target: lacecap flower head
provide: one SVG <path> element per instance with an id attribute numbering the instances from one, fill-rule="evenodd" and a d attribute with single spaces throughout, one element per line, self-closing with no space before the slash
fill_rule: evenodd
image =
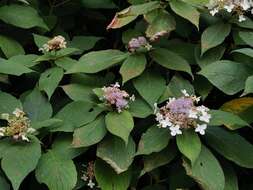
<path id="1" fill-rule="evenodd" d="M 208 112 L 209 110 L 208 108 L 202 105 L 200 106 L 196 106 L 196 104 L 200 101 L 200 97 L 197 97 L 193 95 L 189 95 L 186 91 L 187 90 L 182 90 L 182 97 L 178 98 L 170 98 L 168 102 L 166 102 L 166 105 L 160 108 L 157 107 L 157 104 L 155 104 L 155 111 L 156 119 L 158 122 L 158 126 L 164 128 L 169 128 L 170 130 L 171 135 L 174 136 L 179 135 L 183 133 L 183 130 L 189 130 L 193 129 L 198 133 L 202 135 L 204 135 L 208 124 L 210 120 L 211 116 Z"/>
<path id="2" fill-rule="evenodd" d="M 88 184 L 86 185 L 90 187 L 89 188 L 93 189 L 96 185 L 94 179 L 95 174 L 94 173 L 94 161 L 93 163 L 92 161 L 87 164 L 89 165 L 82 165 L 85 167 L 85 171 L 82 171 L 82 174 L 81 179 L 85 182 Z"/>
<path id="3" fill-rule="evenodd" d="M 29 142 L 28 135 L 34 133 L 36 130 L 30 126 L 30 122 L 29 118 L 24 115 L 26 115 L 23 111 L 18 108 L 16 108 L 13 112 L 12 114 L 5 113 L 1 115 L 1 119 L 3 119 L 7 121 L 7 126 L 5 127 L 0 127 L 0 137 L 11 137 L 15 140 L 20 140 Z"/>
<path id="4" fill-rule="evenodd" d="M 120 113 L 121 112 L 129 107 L 129 101 L 134 101 L 135 99 L 134 95 L 130 96 L 126 91 L 120 89 L 120 87 L 119 83 L 114 83 L 116 84 L 113 84 L 108 87 L 102 87 L 103 95 L 101 98 L 102 101 L 105 101 L 106 104 L 111 107 L 115 109 Z"/>
<path id="5" fill-rule="evenodd" d="M 64 37 L 60 35 L 56 36 L 50 40 L 39 49 L 40 51 L 51 52 L 49 51 L 54 51 L 66 48 L 66 46 L 67 42 L 66 42 Z"/>

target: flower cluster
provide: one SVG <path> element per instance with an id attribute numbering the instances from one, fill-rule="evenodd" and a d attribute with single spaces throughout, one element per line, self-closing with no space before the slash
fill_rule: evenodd
<path id="1" fill-rule="evenodd" d="M 239 22 L 245 21 L 246 19 L 246 17 L 244 15 L 245 13 L 250 11 L 252 15 L 253 13 L 253 1 L 251 0 L 210 0 L 209 4 L 207 6 L 210 11 L 211 15 L 213 16 L 219 12 L 220 10 L 224 10 L 230 13 L 236 13 L 239 17 Z"/>
<path id="2" fill-rule="evenodd" d="M 93 162 L 89 162 L 88 165 L 89 166 L 83 165 L 85 167 L 86 171 L 82 171 L 82 174 L 81 179 L 86 182 L 88 182 L 87 185 L 88 186 L 92 189 L 94 188 L 96 184 L 93 182 L 94 174 L 94 164 Z"/>
<path id="3" fill-rule="evenodd" d="M 111 107 L 116 109 L 119 113 L 123 110 L 129 107 L 129 101 L 134 101 L 135 99 L 134 95 L 130 96 L 126 91 L 122 90 L 120 90 L 120 85 L 117 83 L 114 84 L 108 87 L 102 87 L 103 95 L 101 98 L 101 100 L 105 101 L 107 105 L 108 105 Z"/>
<path id="4" fill-rule="evenodd" d="M 139 49 L 141 48 L 145 48 L 146 50 L 150 50 L 152 47 L 148 42 L 145 37 L 141 36 L 140 37 L 134 38 L 131 39 L 128 43 L 128 51 L 131 52 L 135 52 Z"/>
<path id="5" fill-rule="evenodd" d="M 174 136 L 182 134 L 182 129 L 188 129 L 192 128 L 196 130 L 194 131 L 203 135 L 205 134 L 205 129 L 207 128 L 207 124 L 209 123 L 211 117 L 212 116 L 208 113 L 209 109 L 203 105 L 199 106 L 194 105 L 200 101 L 200 97 L 198 97 L 191 95 L 191 96 L 185 91 L 187 90 L 182 90 L 183 96 L 179 98 L 172 98 L 167 102 L 165 106 L 158 108 L 156 104 L 155 106 L 155 110 L 156 120 L 157 120 L 159 124 L 157 125 L 160 127 L 165 128 L 169 127 L 171 135 Z"/>
<path id="6" fill-rule="evenodd" d="M 0 137 L 11 137 L 15 140 L 21 140 L 29 142 L 28 135 L 29 134 L 31 134 L 35 132 L 35 129 L 31 127 L 30 126 L 30 121 L 28 117 L 26 117 L 24 112 L 18 108 L 17 108 L 12 112 L 14 113 L 10 114 L 5 113 L 1 115 L 1 119 L 3 119 L 7 121 L 7 126 L 5 127 L 1 127 L 0 130 Z"/>
<path id="7" fill-rule="evenodd" d="M 59 35 L 57 36 L 56 36 L 50 40 L 45 44 L 44 44 L 42 48 L 40 48 L 40 51 L 43 51 L 48 52 L 62 49 L 66 48 L 66 46 L 67 42 L 66 42 L 64 37 L 60 35 Z"/>

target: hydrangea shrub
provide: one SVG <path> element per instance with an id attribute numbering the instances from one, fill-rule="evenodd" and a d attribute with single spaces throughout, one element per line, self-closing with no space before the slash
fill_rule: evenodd
<path id="1" fill-rule="evenodd" d="M 0 190 L 76 190 L 80 189 L 113 190 L 246 190 L 253 189 L 253 142 L 252 138 L 253 108 L 253 15 L 253 0 L 50 0 L 46 1 L 34 0 L 2 0 L 0 6 Z"/>

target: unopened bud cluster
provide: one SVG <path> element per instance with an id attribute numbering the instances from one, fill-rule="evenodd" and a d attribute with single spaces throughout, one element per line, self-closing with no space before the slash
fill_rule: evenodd
<path id="1" fill-rule="evenodd" d="M 56 36 L 50 40 L 40 48 L 40 51 L 47 52 L 54 51 L 66 48 L 66 46 L 67 42 L 66 42 L 64 37 L 60 35 L 59 35 L 57 36 Z"/>
<path id="2" fill-rule="evenodd" d="M 85 171 L 82 171 L 82 174 L 81 179 L 86 182 L 87 182 L 87 186 L 89 186 L 92 190 L 96 185 L 94 181 L 94 164 L 93 162 L 89 162 L 88 165 L 82 165 L 85 167 Z"/>
<path id="3" fill-rule="evenodd" d="M 129 108 L 129 101 L 134 101 L 135 99 L 134 95 L 130 96 L 126 91 L 120 89 L 120 85 L 117 83 L 114 84 L 108 87 L 102 87 L 103 95 L 101 98 L 101 100 L 105 101 L 107 105 L 115 109 L 120 113 L 121 112 L 125 109 Z"/>
<path id="4" fill-rule="evenodd" d="M 128 51 L 131 52 L 136 52 L 138 49 L 143 48 L 149 51 L 152 47 L 148 42 L 145 37 L 141 36 L 140 37 L 134 38 L 131 39 L 128 43 Z"/>
<path id="5" fill-rule="evenodd" d="M 10 114 L 5 113 L 1 115 L 1 119 L 3 119 L 7 121 L 7 126 L 5 127 L 1 127 L 0 130 L 0 137 L 11 137 L 15 140 L 21 140 L 29 142 L 28 135 L 34 133 L 35 131 L 35 129 L 30 126 L 30 121 L 28 117 L 26 117 L 24 112 L 18 108 L 17 108 L 12 112 L 14 113 Z"/>
<path id="6" fill-rule="evenodd" d="M 163 128 L 167 128 L 167 126 L 170 130 L 171 135 L 174 136 L 182 134 L 182 130 L 185 129 L 193 129 L 198 133 L 202 135 L 204 135 L 208 124 L 210 120 L 211 116 L 211 115 L 208 113 L 209 109 L 203 105 L 199 106 L 194 105 L 200 101 L 200 97 L 198 97 L 191 95 L 191 96 L 185 91 L 187 90 L 182 90 L 183 96 L 179 98 L 172 98 L 167 102 L 165 106 L 158 108 L 156 104 L 155 107 L 155 111 L 156 119 L 158 122 L 158 126 Z"/>
<path id="7" fill-rule="evenodd" d="M 212 16 L 216 15 L 219 11 L 224 10 L 230 13 L 236 13 L 238 16 L 239 23 L 240 22 L 242 22 L 246 20 L 245 13 L 250 12 L 253 14 L 253 1 L 251 0 L 210 0 L 209 4 L 207 6 L 210 11 L 210 13 Z"/>

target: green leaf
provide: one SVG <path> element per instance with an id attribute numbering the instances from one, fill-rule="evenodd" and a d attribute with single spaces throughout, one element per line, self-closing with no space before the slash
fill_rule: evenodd
<path id="1" fill-rule="evenodd" d="M 138 150 L 136 154 L 137 155 L 148 155 L 154 152 L 158 152 L 165 148 L 168 144 L 170 139 L 170 134 L 168 130 L 163 128 L 159 128 L 157 125 L 150 127 L 142 136 L 139 142 L 138 146 Z"/>
<path id="2" fill-rule="evenodd" d="M 14 190 L 18 190 L 21 183 L 30 172 L 34 170 L 36 166 L 41 155 L 41 149 L 39 140 L 33 137 L 29 143 L 19 143 L 11 141 L 13 140 L 7 139 L 1 140 L 0 147 L 1 154 L 0 157 L 2 157 L 1 166 L 7 177 L 8 177 L 12 184 L 12 186 Z"/>
<path id="3" fill-rule="evenodd" d="M 95 177 L 101 189 L 106 190 L 127 190 L 130 185 L 131 177 L 131 173 L 129 170 L 123 173 L 119 174 L 115 173 L 107 164 L 100 160 L 96 160 L 95 165 Z"/>
<path id="4" fill-rule="evenodd" d="M 52 131 L 56 131 L 73 132 L 75 128 L 77 128 L 89 123 L 93 121 L 103 110 L 102 108 L 96 106 L 91 103 L 83 101 L 74 101 L 76 102 L 69 103 L 58 112 L 55 117 L 64 121 L 63 125 L 57 128 L 52 129 Z"/>
<path id="5" fill-rule="evenodd" d="M 239 37 L 248 45 L 252 47 L 253 47 L 253 35 L 252 37 L 253 33 L 253 32 L 241 31 L 239 33 Z"/>
<path id="6" fill-rule="evenodd" d="M 236 175 L 235 171 L 231 165 L 228 163 L 226 162 L 222 164 L 223 169 L 225 177 L 225 186 L 224 190 L 239 190 L 238 183 L 237 175 Z"/>
<path id="7" fill-rule="evenodd" d="M 15 55 L 24 54 L 25 54 L 25 52 L 22 46 L 16 41 L 8 37 L 1 35 L 0 36 L 0 48 L 3 52 L 6 57 L 9 58 Z"/>
<path id="8" fill-rule="evenodd" d="M 97 118 L 97 119 L 90 123 L 75 130 L 73 136 L 73 141 L 72 143 L 74 147 L 86 147 L 90 146 L 99 142 L 103 139 L 106 134 L 107 130 L 106 129 L 104 116 L 101 116 Z"/>
<path id="9" fill-rule="evenodd" d="M 41 121 L 49 119 L 52 115 L 53 110 L 51 105 L 48 101 L 36 87 L 32 92 L 27 95 L 24 100 L 23 103 L 24 112 L 28 114 L 29 119 L 33 122 Z"/>
<path id="10" fill-rule="evenodd" d="M 136 96 L 138 97 L 135 97 L 135 101 L 131 102 L 130 103 L 129 107 L 129 111 L 133 116 L 134 117 L 141 118 L 145 118 L 152 114 L 153 114 L 153 110 L 152 109 L 147 102 L 140 97 Z"/>
<path id="11" fill-rule="evenodd" d="M 78 61 L 69 57 L 62 57 L 60 58 L 56 60 L 55 59 L 55 64 L 59 67 L 63 68 L 64 70 L 68 70 L 76 64 L 77 64 Z"/>
<path id="12" fill-rule="evenodd" d="M 245 121 L 243 120 L 238 116 L 230 112 L 227 112 L 219 110 L 211 110 L 210 113 L 212 117 L 211 118 L 209 125 L 213 126 L 217 126 L 224 125 L 231 130 L 235 130 L 250 125 Z"/>
<path id="13" fill-rule="evenodd" d="M 4 113 L 8 113 L 10 114 L 17 108 L 21 109 L 22 111 L 22 105 L 20 101 L 13 96 L 7 93 L 1 92 L 0 93 L 0 114 Z"/>
<path id="14" fill-rule="evenodd" d="M 137 78 L 133 80 L 133 83 L 135 88 L 138 92 L 149 104 L 152 108 L 154 106 L 154 102 L 155 104 L 164 91 L 166 87 L 166 82 L 165 80 L 160 73 L 158 73 L 153 70 L 146 70 L 142 75 Z"/>
<path id="15" fill-rule="evenodd" d="M 246 95 L 250 93 L 253 93 L 253 75 L 249 77 L 248 77 L 245 84 L 245 88 L 243 94 L 244 95 Z"/>
<path id="16" fill-rule="evenodd" d="M 33 34 L 34 41 L 36 45 L 38 48 L 38 49 L 43 47 L 43 45 L 47 43 L 50 39 L 49 37 L 44 36 L 36 34 Z"/>
<path id="17" fill-rule="evenodd" d="M 29 6 L 18 5 L 16 4 L 10 4 L 12 5 L 8 5 L 0 7 L 0 19 L 9 24 L 26 29 L 34 27 L 40 27 L 44 29 L 48 30 L 48 28 L 41 17 L 40 17 L 35 9 Z"/>
<path id="18" fill-rule="evenodd" d="M 72 145 L 72 135 L 68 135 L 62 134 L 55 139 L 53 145 L 52 143 L 52 147 L 51 151 L 56 154 L 63 159 L 73 159 L 78 156 L 85 152 L 88 149 L 84 148 L 74 148 Z"/>
<path id="19" fill-rule="evenodd" d="M 184 18 L 188 20 L 193 24 L 199 29 L 199 20 L 200 14 L 195 7 L 192 6 L 186 2 L 184 2 L 180 0 L 174 0 L 170 2 L 171 9 L 177 14 Z"/>
<path id="20" fill-rule="evenodd" d="M 116 6 L 112 0 L 94 0 L 96 1 L 92 0 L 82 0 L 81 2 L 83 6 L 88 8 L 99 9 L 103 8 L 104 9 L 109 9 L 116 8 Z"/>
<path id="21" fill-rule="evenodd" d="M 221 61 L 217 61 L 204 67 L 199 73 L 200 74 L 207 78 L 212 84 L 225 93 L 229 95 L 232 95 L 240 91 L 244 88 L 244 84 L 248 76 L 250 76 L 253 72 L 244 64 L 239 63 L 227 60 L 223 60 Z"/>
<path id="22" fill-rule="evenodd" d="M 10 186 L 8 182 L 5 178 L 1 172 L 0 173 L 0 189 L 3 190 L 10 190 Z"/>
<path id="23" fill-rule="evenodd" d="M 82 50 L 80 53 L 83 53 L 81 52 L 86 51 L 92 49 L 98 41 L 102 39 L 101 37 L 89 36 L 74 36 L 72 40 L 69 44 L 68 47 L 71 47 L 76 48 Z"/>
<path id="24" fill-rule="evenodd" d="M 195 181 L 199 184 L 202 189 L 209 190 L 224 190 L 225 183 L 224 174 L 221 167 L 219 163 L 214 156 L 206 147 L 202 145 L 201 153 L 200 154 L 194 165 L 192 166 L 185 161 L 184 162 L 183 164 L 186 170 L 187 174 L 188 175 L 195 179 Z"/>
<path id="25" fill-rule="evenodd" d="M 253 49 L 251 48 L 240 48 L 242 49 L 237 49 L 232 51 L 231 53 L 240 53 L 248 56 L 253 58 Z"/>
<path id="26" fill-rule="evenodd" d="M 189 63 L 186 60 L 175 53 L 163 48 L 159 48 L 152 51 L 150 52 L 150 56 L 159 64 L 164 67 L 168 69 L 179 71 L 183 71 L 186 72 L 192 76 L 193 76 L 191 70 Z"/>
<path id="27" fill-rule="evenodd" d="M 130 137 L 127 145 L 119 138 L 115 136 L 109 136 L 109 137 L 105 139 L 98 145 L 97 152 L 97 156 L 102 159 L 106 162 L 115 170 L 117 174 L 127 171 L 132 162 L 135 155 L 135 144 L 132 138 Z"/>
<path id="28" fill-rule="evenodd" d="M 229 34 L 231 30 L 231 25 L 229 24 L 219 23 L 208 27 L 202 34 L 201 39 L 201 55 L 202 55 L 208 50 L 212 48 L 217 46 L 222 43 Z"/>
<path id="29" fill-rule="evenodd" d="M 48 96 L 49 100 L 50 99 L 55 90 L 59 84 L 62 78 L 63 78 L 64 72 L 62 68 L 56 67 L 54 67 L 47 70 L 43 73 L 41 75 L 39 81 L 39 89 L 45 91 Z"/>
<path id="30" fill-rule="evenodd" d="M 43 120 L 45 121 L 40 121 L 32 122 L 31 124 L 34 129 L 39 129 L 48 127 L 52 128 L 53 127 L 57 127 L 63 123 L 63 121 L 59 119 L 51 118 L 52 119 Z"/>
<path id="31" fill-rule="evenodd" d="M 123 79 L 123 83 L 127 82 L 127 81 L 140 75 L 145 70 L 146 64 L 147 63 L 146 58 L 144 54 L 132 54 L 124 61 L 120 69 L 120 73 Z"/>
<path id="32" fill-rule="evenodd" d="M 68 70 L 67 73 L 78 73 L 82 72 L 87 73 L 96 73 L 100 71 L 104 70 L 122 61 L 126 58 L 128 54 L 122 52 L 118 50 L 102 50 L 100 51 L 96 51 L 90 52 L 84 55 L 79 59 L 78 63 Z"/>
<path id="33" fill-rule="evenodd" d="M 132 130 L 134 126 L 134 123 L 132 115 L 127 111 L 124 111 L 120 113 L 114 112 L 110 112 L 106 115 L 105 119 L 106 127 L 110 133 L 119 137 L 124 140 L 127 145 L 128 141 L 128 140 L 130 133 Z"/>
<path id="34" fill-rule="evenodd" d="M 24 65 L 26 67 L 30 68 L 39 63 L 36 63 L 35 60 L 36 60 L 38 56 L 34 54 L 29 54 L 27 55 L 18 55 L 12 56 L 12 57 L 8 59 L 8 63 L 11 64 L 15 64 L 13 65 L 17 64 Z"/>
<path id="35" fill-rule="evenodd" d="M 47 185 L 50 190 L 69 190 L 74 188 L 77 181 L 77 172 L 74 164 L 72 160 L 70 159 L 65 159 L 60 156 L 56 153 L 52 151 L 50 151 L 45 154 L 43 154 L 39 161 L 38 165 L 35 172 L 36 172 L 36 179 L 37 179 L 39 183 L 43 183 Z"/>
<path id="36" fill-rule="evenodd" d="M 253 145 L 251 144 L 242 137 L 239 135 L 235 133 L 227 131 L 225 129 L 217 127 L 209 127 L 205 136 L 205 138 L 209 146 L 210 146 L 220 154 L 222 155 L 229 160 L 233 161 L 234 162 L 238 165 L 247 168 L 253 168 L 253 160 L 251 159 L 253 155 Z"/>
<path id="37" fill-rule="evenodd" d="M 196 160 L 197 160 L 199 155 L 201 151 L 201 142 L 199 137 L 197 133 L 196 133 L 192 130 L 185 130 L 183 134 L 176 137 L 176 140 L 178 148 L 182 154 L 188 158 L 191 162 L 191 163 L 193 166 Z"/>

